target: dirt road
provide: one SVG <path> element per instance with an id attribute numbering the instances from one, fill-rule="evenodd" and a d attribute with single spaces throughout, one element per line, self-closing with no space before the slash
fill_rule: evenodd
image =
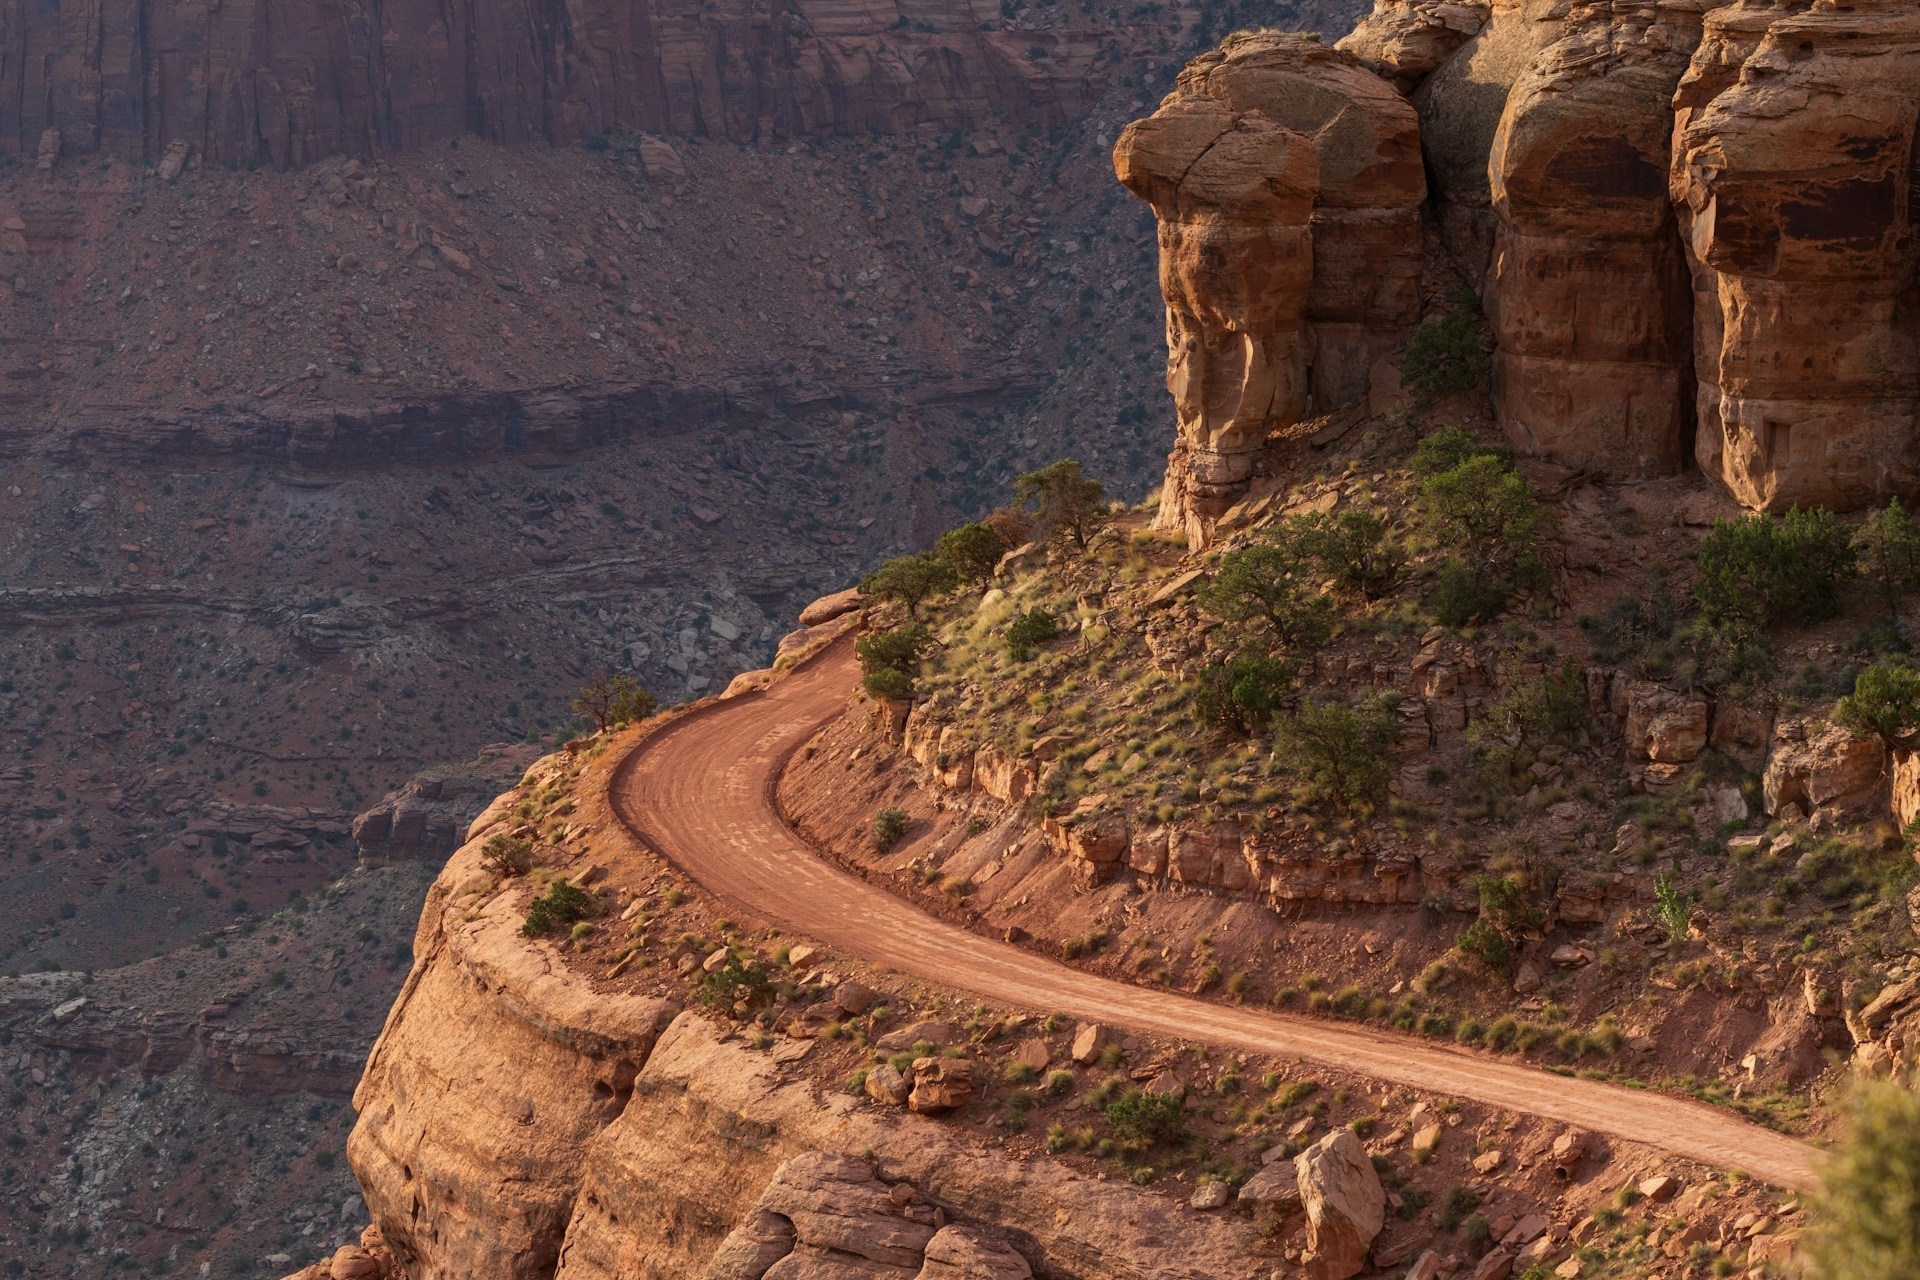
<path id="1" fill-rule="evenodd" d="M 842 643 L 766 692 L 714 705 L 647 739 L 615 774 L 613 805 L 630 829 L 705 888 L 789 930 L 884 967 L 1020 1008 L 1048 1011 L 1256 1054 L 1292 1056 L 1427 1091 L 1452 1095 L 1599 1131 L 1798 1190 L 1811 1185 L 1813 1148 L 1703 1103 L 1560 1076 L 1358 1026 L 1221 1005 L 1089 975 L 932 918 L 911 904 L 829 865 L 785 827 L 771 801 L 774 779 L 792 753 L 845 706 L 856 673 L 849 644 Z"/>

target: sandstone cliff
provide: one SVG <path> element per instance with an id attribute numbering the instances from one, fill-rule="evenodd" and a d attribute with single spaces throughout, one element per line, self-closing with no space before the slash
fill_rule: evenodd
<path id="1" fill-rule="evenodd" d="M 1361 374 L 1423 313 L 1454 305 L 1431 281 L 1423 299 L 1413 211 L 1420 204 L 1451 265 L 1479 284 L 1493 342 L 1494 413 L 1522 453 L 1617 479 L 1674 473 L 1692 459 L 1749 508 L 1856 507 L 1920 486 L 1920 459 L 1914 454 L 1916 256 L 1908 191 L 1920 132 L 1920 23 L 1909 4 L 1861 3 L 1386 0 L 1338 45 L 1338 57 L 1303 58 L 1304 41 L 1260 37 L 1196 60 L 1155 118 L 1122 136 L 1115 165 L 1162 218 L 1163 283 L 1169 287 L 1169 384 L 1179 405 L 1181 434 L 1168 475 L 1168 522 L 1203 536 L 1255 469 L 1264 434 L 1367 390 Z M 1182 260 L 1196 254 L 1190 218 L 1139 179 L 1149 131 L 1191 113 L 1201 93 L 1227 103 L 1241 132 L 1276 125 L 1313 137 L 1324 169 L 1331 144 L 1358 137 L 1359 121 L 1392 117 L 1377 101 L 1383 87 L 1406 96 L 1401 112 L 1414 111 L 1430 192 L 1415 180 L 1362 186 L 1342 197 L 1331 180 L 1315 186 L 1312 282 L 1278 277 L 1265 300 L 1235 298 Z M 1241 411 L 1225 444 L 1194 406 L 1194 387 L 1212 388 L 1222 377 L 1216 351 L 1233 351 L 1229 334 L 1258 333 L 1259 364 L 1275 372 L 1263 418 Z M 1248 245 L 1264 235 L 1299 234 L 1297 210 L 1241 213 Z M 1292 50 L 1307 79 L 1276 77 L 1276 47 Z M 1221 89 L 1231 73 L 1273 86 L 1264 97 Z M 1339 129 L 1309 117 L 1329 95 L 1343 103 Z M 1275 183 L 1298 183 L 1297 171 L 1276 162 L 1268 174 Z M 1355 214 L 1364 209 L 1372 238 L 1355 238 Z M 1366 316 L 1330 314 L 1336 297 Z M 1410 152 L 1411 120 L 1391 137 Z"/>
<path id="2" fill-rule="evenodd" d="M 944 8 L 825 0 L 788 5 L 576 2 L 359 5 L 338 0 L 292 7 L 256 0 L 222 6 L 186 0 L 47 7 L 9 0 L 0 9 L 0 149 L 48 164 L 60 156 L 105 150 L 147 158 L 177 172 L 183 163 L 292 168 L 332 155 L 404 151 L 471 133 L 498 143 L 570 143 L 615 129 L 705 135 L 749 142 L 835 133 L 969 127 L 995 119 L 1052 128 L 1071 122 L 1096 96 L 1124 31 L 1090 21 L 1052 26 L 1004 18 L 1001 6 L 982 0 Z M 1340 23 L 1343 2 L 1297 16 Z"/>

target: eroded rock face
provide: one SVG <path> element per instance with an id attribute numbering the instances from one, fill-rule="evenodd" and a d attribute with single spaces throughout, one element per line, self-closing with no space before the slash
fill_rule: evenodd
<path id="1" fill-rule="evenodd" d="M 1345 1280 L 1365 1269 L 1368 1250 L 1385 1223 L 1385 1192 L 1363 1144 L 1349 1128 L 1334 1131 L 1295 1158 L 1298 1191 L 1307 1216 L 1307 1246 L 1302 1258 L 1309 1280 Z"/>
<path id="2" fill-rule="evenodd" d="M 1411 93 L 1426 76 L 1443 64 L 1460 45 L 1480 33 L 1491 17 L 1491 5 L 1485 0 L 1379 0 L 1375 9 L 1335 46 L 1356 58 L 1360 64 L 1394 83 L 1402 92 Z"/>
<path id="3" fill-rule="evenodd" d="M 1175 96 L 1153 116 L 1127 126 L 1115 149 L 1115 167 L 1122 183 L 1152 206 L 1159 221 L 1160 281 L 1166 304 L 1169 390 L 1174 400 L 1179 430 L 1161 510 L 1163 524 L 1184 525 L 1190 512 L 1202 518 L 1223 513 L 1246 487 L 1257 453 L 1271 428 L 1297 420 L 1306 404 L 1304 319 L 1312 272 L 1311 213 L 1319 185 L 1319 159 L 1309 139 L 1255 114 L 1240 113 L 1213 98 Z"/>
<path id="4" fill-rule="evenodd" d="M 1916 133 L 1920 126 L 1920 13 L 1903 0 L 1859 0 L 1843 5 L 1742 1 L 1708 14 L 1704 39 L 1678 92 L 1671 188 L 1686 228 L 1695 281 L 1700 464 L 1750 507 L 1783 509 L 1790 504 L 1857 507 L 1920 482 L 1914 428 L 1920 382 L 1913 196 Z"/>
<path id="5" fill-rule="evenodd" d="M 1195 58 L 1155 115 L 1127 127 L 1114 151 L 1120 180 L 1153 207 L 1160 224 L 1161 284 L 1167 306 L 1168 378 L 1181 429 L 1161 507 L 1161 521 L 1204 542 L 1211 522 L 1244 493 L 1258 451 L 1271 431 L 1296 421 L 1311 407 L 1329 407 L 1365 394 L 1375 360 L 1403 344 L 1419 316 L 1420 208 L 1426 193 L 1416 114 L 1391 86 L 1350 59 L 1305 37 L 1263 34 Z"/>
<path id="6" fill-rule="evenodd" d="M 1604 476 L 1641 477 L 1677 471 L 1693 409 L 1689 279 L 1666 184 L 1672 127 L 1670 100 L 1700 34 L 1700 14 L 1686 8 L 1649 6 L 1634 0 L 1603 0 L 1575 6 L 1552 41 L 1535 57 L 1509 93 L 1488 160 L 1491 205 L 1496 218 L 1495 245 L 1484 296 L 1498 342 L 1493 365 L 1497 417 L 1516 448 Z"/>
<path id="7" fill-rule="evenodd" d="M 474 131 L 492 141 L 571 143 L 618 126 L 668 133 L 704 133 L 743 142 L 830 132 L 901 131 L 926 122 L 958 127 L 999 117 L 1046 126 L 1065 124 L 1085 105 L 1101 31 L 998 31 L 999 7 L 973 3 L 918 13 L 912 29 L 897 29 L 895 5 L 803 3 L 773 11 L 734 0 L 704 7 L 604 0 L 529 8 L 496 0 L 447 7 L 415 2 L 369 7 L 333 0 L 290 6 L 254 0 L 212 7 L 183 0 L 107 0 L 101 5 L 52 11 L 9 0 L 0 15 L 0 151 L 37 155 L 43 134 L 70 153 L 105 149 L 159 160 L 172 146 L 204 163 L 295 167 L 334 154 L 412 148 Z M 1026 56 L 1037 42 L 1050 56 Z"/>

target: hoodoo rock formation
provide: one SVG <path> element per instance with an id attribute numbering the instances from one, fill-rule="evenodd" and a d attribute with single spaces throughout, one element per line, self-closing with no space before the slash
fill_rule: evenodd
<path id="1" fill-rule="evenodd" d="M 1219 515 L 1243 492 L 1267 433 L 1296 421 L 1313 406 L 1336 404 L 1365 392 L 1375 358 L 1402 345 L 1419 317 L 1420 207 L 1426 196 L 1417 120 L 1411 106 L 1385 82 L 1310 38 L 1264 34 L 1238 40 L 1191 63 L 1157 114 L 1128 127 L 1115 149 L 1116 171 L 1125 185 L 1153 207 L 1160 223 L 1161 280 L 1168 302 L 1169 382 L 1179 417 L 1179 439 L 1169 471 L 1169 511 Z"/>
<path id="2" fill-rule="evenodd" d="M 924 123 L 963 127 L 997 115 L 1049 127 L 1067 123 L 1084 107 L 1101 32 L 1001 29 L 999 6 L 982 3 L 916 11 L 910 25 L 893 5 L 677 6 L 663 2 L 514 5 L 495 0 L 449 6 L 409 2 L 368 7 L 332 0 L 288 7 L 257 0 L 212 7 L 180 0 L 47 8 L 6 0 L 0 17 L 0 152 L 74 154 L 104 149 L 159 160 L 175 143 L 207 164 L 294 168 L 334 154 L 403 150 L 473 132 L 493 142 L 574 142 L 614 128 L 709 135 L 747 142 L 831 132 L 898 131 Z"/>
<path id="3" fill-rule="evenodd" d="M 1648 477 L 1696 463 L 1749 508 L 1854 507 L 1919 488 L 1913 187 L 1920 117 L 1920 14 L 1898 0 L 1736 0 L 1444 3 L 1439 0 L 1378 0 L 1374 13 L 1332 51 L 1306 37 L 1254 36 L 1195 60 L 1155 116 L 1123 133 L 1114 158 L 1123 182 L 1156 207 L 1169 305 L 1169 381 L 1180 416 L 1161 520 L 1199 536 L 1246 488 L 1267 433 L 1367 391 L 1366 373 L 1421 319 L 1419 221 L 1434 231 L 1424 242 L 1480 288 L 1493 339 L 1493 413 L 1518 451 L 1601 476 Z M 1309 226 L 1313 275 L 1301 290 L 1297 159 L 1270 147 L 1266 179 L 1295 203 L 1241 201 L 1231 242 L 1194 234 L 1205 175 L 1222 163 L 1207 148 L 1230 128 L 1245 138 L 1276 128 L 1311 139 L 1319 165 Z M 1279 261 L 1230 263 L 1265 237 L 1287 240 Z M 1242 346 L 1273 372 L 1264 382 L 1239 379 Z M 1261 192 L 1260 172 L 1237 173 L 1238 191 Z M 1273 291 L 1264 299 L 1244 293 L 1253 280 Z M 1428 316 L 1447 305 L 1429 287 Z M 1178 123 L 1213 120 L 1214 135 Z"/>
<path id="4" fill-rule="evenodd" d="M 1780 508 L 1791 504 L 1853 507 L 1920 484 L 1915 414 L 1920 401 L 1915 228 L 1916 131 L 1920 124 L 1920 13 L 1902 0 L 1857 0 L 1843 5 L 1731 5 L 1708 15 L 1706 36 L 1678 93 L 1672 191 L 1685 223 L 1695 279 L 1696 363 L 1700 385 L 1697 459 L 1747 506 Z"/>

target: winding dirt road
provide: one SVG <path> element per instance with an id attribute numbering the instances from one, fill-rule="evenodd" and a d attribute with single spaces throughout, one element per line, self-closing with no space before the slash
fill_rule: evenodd
<path id="1" fill-rule="evenodd" d="M 783 824 L 772 801 L 774 783 L 791 754 L 845 706 L 855 679 L 851 645 L 844 640 L 769 690 L 708 706 L 644 740 L 614 774 L 612 806 L 631 831 L 708 890 L 790 930 L 881 966 L 995 1001 L 1253 1053 L 1290 1056 L 1427 1091 L 1451 1095 L 1591 1129 L 1798 1190 L 1812 1183 L 1812 1148 L 1703 1103 L 1564 1077 L 1362 1027 L 1227 1006 L 1093 976 L 937 920 L 912 905 L 825 862 Z"/>

